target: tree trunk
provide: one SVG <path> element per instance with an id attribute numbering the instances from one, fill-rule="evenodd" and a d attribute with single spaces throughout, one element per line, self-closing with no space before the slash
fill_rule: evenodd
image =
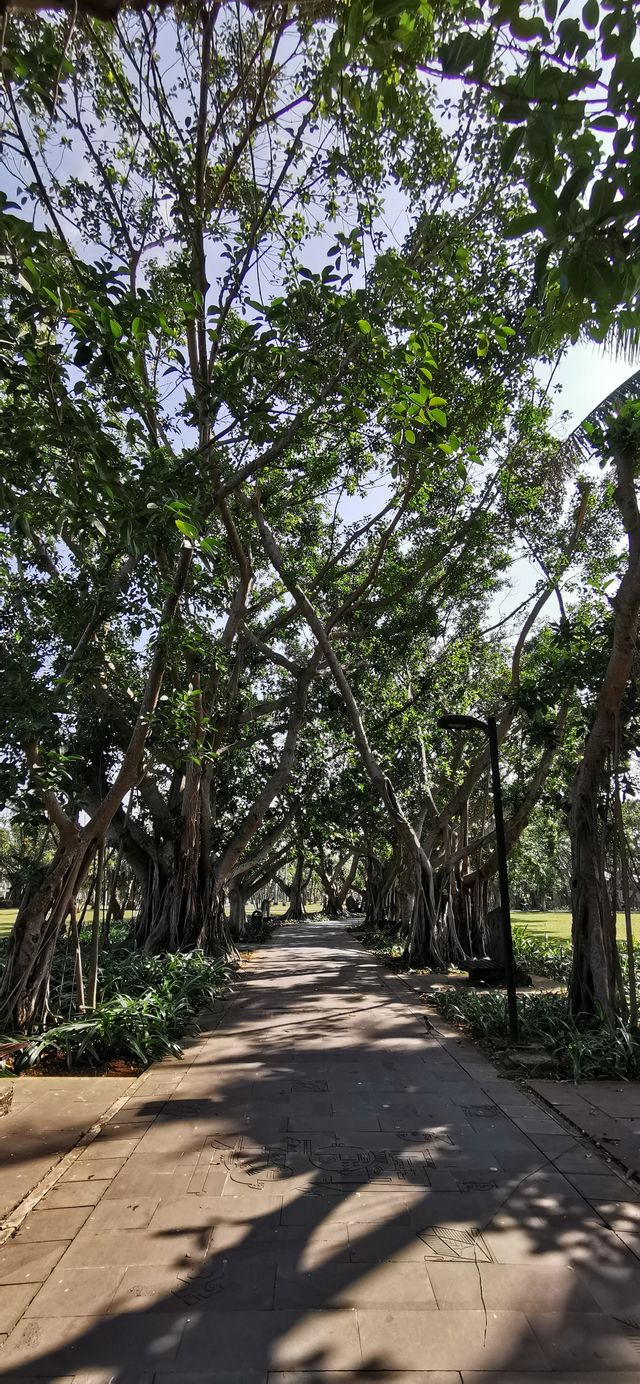
<path id="1" fill-rule="evenodd" d="M 614 426 L 614 455 L 617 474 L 615 497 L 628 537 L 628 565 L 613 603 L 614 613 L 613 639 L 606 672 L 598 696 L 594 717 L 573 785 L 569 824 L 572 854 L 572 933 L 573 955 L 568 997 L 572 1012 L 613 1017 L 620 1006 L 622 990 L 614 918 L 609 907 L 601 860 L 604 826 L 599 804 L 607 760 L 615 745 L 616 730 L 634 658 L 640 608 L 640 520 L 634 478 L 638 447 L 628 448 L 621 434 L 622 418 Z"/>
<path id="2" fill-rule="evenodd" d="M 366 860 L 365 909 L 364 927 L 373 929 L 390 925 L 392 920 L 395 906 L 394 902 L 397 859 L 395 854 L 391 862 L 386 865 L 370 852 Z"/>
<path id="3" fill-rule="evenodd" d="M 296 861 L 292 880 L 289 892 L 289 903 L 284 916 L 284 921 L 303 920 L 306 916 L 303 898 L 304 880 L 304 854 L 299 849 L 296 854 Z"/>
<path id="4" fill-rule="evenodd" d="M 395 916 L 402 934 L 407 937 L 410 932 L 412 919 L 415 907 L 419 878 L 415 860 L 408 859 L 404 850 L 402 864 L 397 877 L 395 903 Z"/>
<path id="5" fill-rule="evenodd" d="M 99 841 L 104 839 L 122 802 L 137 781 L 150 724 L 158 703 L 168 656 L 167 635 L 172 625 L 190 572 L 193 550 L 191 546 L 182 545 L 170 588 L 165 596 L 148 673 L 135 724 L 119 768 L 104 798 L 86 826 L 80 829 L 68 817 L 54 793 L 40 779 L 37 762 L 37 746 L 30 756 L 31 772 L 52 822 L 58 830 L 61 843 L 55 858 L 39 888 L 19 911 L 10 937 L 6 962 L 0 986 L 0 1028 L 27 1031 L 46 1020 L 51 963 L 61 926 L 84 879 Z"/>
<path id="6" fill-rule="evenodd" d="M 44 1023 L 48 1013 L 49 979 L 52 959 L 62 924 L 69 910 L 88 868 L 95 849 L 95 841 L 86 841 L 77 828 L 64 845 L 60 846 L 53 863 L 43 883 L 20 908 L 9 939 L 6 962 L 0 986 L 0 1019 L 2 1030 L 28 1032 Z"/>
<path id="7" fill-rule="evenodd" d="M 80 1012 L 84 1012 L 85 1004 L 84 982 L 82 964 L 82 956 L 77 921 L 76 904 L 73 900 L 70 906 L 69 921 L 70 933 L 74 947 L 75 959 L 75 979 L 76 1007 Z"/>
<path id="8" fill-rule="evenodd" d="M 88 987 L 88 1008 L 95 1009 L 97 1003 L 99 958 L 101 934 L 101 909 L 103 901 L 103 887 L 105 850 L 104 841 L 100 841 L 98 848 L 93 914 L 90 953 Z"/>
<path id="9" fill-rule="evenodd" d="M 239 879 L 233 879 L 230 884 L 228 896 L 229 902 L 229 917 L 228 924 L 230 937 L 234 943 L 240 940 L 244 934 L 247 925 L 246 906 L 247 896 L 241 884 Z"/>

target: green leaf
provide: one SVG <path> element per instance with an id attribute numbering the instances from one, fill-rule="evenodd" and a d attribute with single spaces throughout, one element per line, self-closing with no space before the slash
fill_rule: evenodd
<path id="1" fill-rule="evenodd" d="M 599 219 L 608 214 L 613 207 L 616 196 L 616 184 L 603 178 L 593 184 L 589 200 L 589 210 Z"/>
<path id="2" fill-rule="evenodd" d="M 538 212 L 534 213 L 527 213 L 511 219 L 507 224 L 505 231 L 505 235 L 507 239 L 516 239 L 534 230 L 539 228 L 540 218 Z"/>
<path id="3" fill-rule="evenodd" d="M 592 30 L 596 29 L 599 22 L 600 14 L 598 0 L 586 0 L 582 12 L 582 19 L 583 23 L 587 29 Z"/>
<path id="4" fill-rule="evenodd" d="M 414 444 L 416 440 L 415 432 L 410 428 L 405 428 L 405 440 L 410 444 Z"/>
<path id="5" fill-rule="evenodd" d="M 430 410 L 432 419 L 442 427 L 446 427 L 446 415 L 441 408 L 434 408 Z"/>
<path id="6" fill-rule="evenodd" d="M 483 51 L 483 39 L 468 32 L 463 32 L 451 41 L 441 46 L 439 55 L 442 68 L 445 75 L 452 75 L 464 72 L 474 64 L 476 60 Z"/>
<path id="7" fill-rule="evenodd" d="M 519 16 L 511 21 L 510 26 L 511 32 L 515 38 L 528 42 L 536 38 L 544 39 L 548 37 L 548 32 L 544 23 L 540 17 L 534 17 L 528 18 L 523 16 Z"/>
<path id="8" fill-rule="evenodd" d="M 370 323 L 365 319 L 360 319 L 358 322 L 358 327 L 361 332 L 365 334 L 370 334 L 372 329 Z"/>
<path id="9" fill-rule="evenodd" d="M 111 332 L 115 339 L 119 339 L 122 334 L 122 328 L 119 322 L 115 318 L 111 318 L 109 323 Z"/>
<path id="10" fill-rule="evenodd" d="M 94 353 L 94 347 L 91 342 L 85 341 L 80 344 L 75 352 L 74 363 L 76 366 L 81 367 L 88 364 L 92 358 Z"/>
<path id="11" fill-rule="evenodd" d="M 356 46 L 362 37 L 364 25 L 364 17 L 362 0 L 352 0 L 347 16 L 346 29 L 346 34 L 353 48 Z"/>
<path id="12" fill-rule="evenodd" d="M 589 123 L 589 128 L 607 132 L 616 132 L 618 128 L 618 120 L 612 115 L 604 114 L 592 119 Z"/>
<path id="13" fill-rule="evenodd" d="M 500 160 L 501 168 L 504 173 L 508 172 L 512 166 L 518 151 L 523 141 L 525 134 L 525 126 L 523 125 L 515 128 L 508 134 L 503 142 L 500 152 Z"/>
<path id="14" fill-rule="evenodd" d="M 196 526 L 192 522 L 181 519 L 176 519 L 175 522 L 176 528 L 185 536 L 191 539 L 198 539 L 198 531 Z"/>

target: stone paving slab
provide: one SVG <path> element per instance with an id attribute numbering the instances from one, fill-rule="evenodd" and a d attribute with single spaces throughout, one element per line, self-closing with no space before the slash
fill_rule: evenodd
<path id="1" fill-rule="evenodd" d="M 250 962 L 244 983 L 218 1023 L 191 1041 L 183 1062 L 171 1060 L 154 1068 L 0 1251 L 0 1381 L 48 1380 L 63 1384 L 421 1384 L 578 1384 L 637 1384 L 640 1379 L 640 1196 L 634 1186 L 505 1077 L 455 1031 L 428 1029 L 416 995 L 394 982 L 342 924 L 313 923 L 285 928 Z"/>
<path id="2" fill-rule="evenodd" d="M 25 1077 L 17 1077 L 13 1083 L 13 1099 L 10 1111 L 0 1122 L 0 1223 L 4 1220 L 33 1189 L 49 1170 L 77 1143 L 80 1138 L 133 1084 L 133 1077 Z"/>
<path id="3" fill-rule="evenodd" d="M 578 1087 L 555 1081 L 531 1081 L 532 1087 L 563 1116 L 592 1139 L 604 1152 L 609 1154 L 640 1182 L 640 1082 L 593 1081 L 583 1083 Z"/>

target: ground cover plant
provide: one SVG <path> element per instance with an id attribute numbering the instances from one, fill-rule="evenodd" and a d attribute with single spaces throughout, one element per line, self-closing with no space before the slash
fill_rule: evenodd
<path id="1" fill-rule="evenodd" d="M 131 950 L 124 928 L 120 937 L 115 937 L 102 955 L 99 971 L 97 1003 L 88 1013 L 77 1014 L 73 950 L 62 945 L 55 954 L 50 991 L 50 1020 L 42 1032 L 22 1040 L 23 1045 L 8 1056 L 9 1067 L 16 1072 L 37 1064 L 65 1063 L 68 1067 L 103 1067 L 119 1058 L 144 1066 L 169 1054 L 180 1055 L 180 1040 L 200 1011 L 209 1007 L 226 994 L 237 968 L 228 960 L 207 958 L 198 950 L 157 957 Z M 81 948 L 86 959 L 90 948 L 90 936 L 81 937 Z M 5 1035 L 0 1044 L 17 1042 L 15 1035 Z"/>
<path id="2" fill-rule="evenodd" d="M 565 996 L 540 992 L 517 995 L 521 1045 L 552 1059 L 552 1074 L 576 1082 L 604 1078 L 618 1078 L 636 1080 L 640 1077 L 640 1036 L 621 1021 L 609 1026 L 588 1015 L 574 1015 L 569 1012 Z M 449 1021 L 458 1024 L 474 1038 L 483 1041 L 499 1057 L 507 1048 L 518 1059 L 520 1049 L 509 1049 L 506 996 L 499 992 L 452 991 L 444 987 L 433 995 L 433 1001 L 441 1015 Z"/>

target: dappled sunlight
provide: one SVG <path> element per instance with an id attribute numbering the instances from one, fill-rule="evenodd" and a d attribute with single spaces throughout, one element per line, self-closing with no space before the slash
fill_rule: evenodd
<path id="1" fill-rule="evenodd" d="M 387 989 L 383 970 L 340 924 L 288 928 L 254 959 L 215 1031 L 196 1035 L 183 1062 L 170 1060 L 151 1069 L 130 1099 L 3 1251 L 3 1271 L 15 1260 L 18 1278 L 31 1250 L 60 1250 L 4 1346 L 2 1377 L 68 1375 L 125 1381 L 151 1370 L 159 1384 L 188 1379 L 258 1384 L 338 1381 L 402 1378 L 401 1371 L 584 1370 L 593 1382 L 638 1367 L 640 1260 L 571 1182 L 585 1152 L 578 1140 L 457 1036 L 449 1039 L 427 1028 L 408 991 L 400 998 Z M 610 1198 L 612 1172 L 594 1158 L 589 1166 Z M 619 1178 L 616 1205 L 639 1205 L 629 1186 Z M 343 1001 L 361 978 L 365 1000 L 359 1007 Z M 88 1205 L 94 1180 L 102 1185 L 97 1205 Z"/>

